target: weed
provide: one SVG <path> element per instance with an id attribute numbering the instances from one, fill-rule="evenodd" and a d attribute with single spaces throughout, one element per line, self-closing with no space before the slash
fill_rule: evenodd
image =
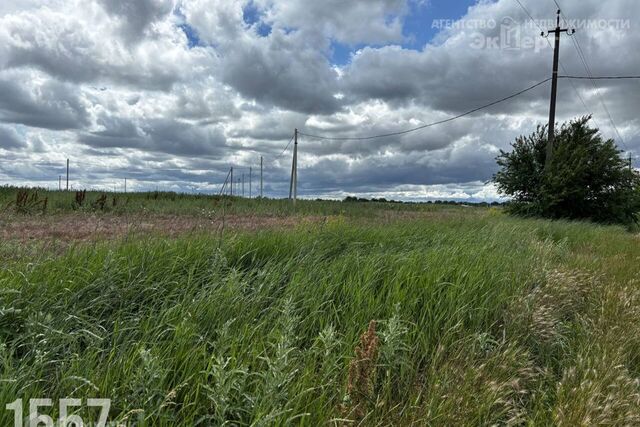
<path id="1" fill-rule="evenodd" d="M 373 319 L 369 324 L 367 331 L 362 334 L 360 338 L 360 343 L 355 350 L 355 358 L 350 362 L 349 366 L 346 389 L 346 394 L 341 407 L 341 411 L 344 417 L 357 421 L 361 421 L 367 414 L 375 401 L 374 396 L 374 387 L 376 378 L 379 347 L 379 339 L 376 333 L 376 323 Z"/>
<path id="2" fill-rule="evenodd" d="M 75 208 L 82 207 L 86 198 L 86 190 L 82 190 L 80 191 L 76 191 L 75 194 L 75 201 L 74 199 L 75 204 Z"/>
<path id="3" fill-rule="evenodd" d="M 98 209 L 102 211 L 103 211 L 107 202 L 107 196 L 108 195 L 104 194 L 99 197 L 96 200 L 93 204 L 93 209 Z"/>
<path id="4" fill-rule="evenodd" d="M 16 213 L 25 214 L 31 214 L 35 212 L 40 212 L 45 215 L 48 203 L 48 198 L 40 199 L 38 191 L 31 192 L 28 190 L 19 190 L 16 194 L 15 209 Z"/>
<path id="5" fill-rule="evenodd" d="M 113 422 L 134 425 L 527 425 L 637 425 L 640 366 L 640 282 L 636 267 L 640 254 L 637 238 L 621 228 L 486 215 L 486 210 L 434 207 L 428 211 L 395 204 L 388 208 L 376 203 L 299 202 L 294 213 L 284 201 L 226 199 L 224 207 L 232 213 L 284 217 L 293 225 L 302 217 L 344 215 L 322 227 L 312 224 L 242 233 L 232 227 L 222 236 L 197 232 L 173 238 L 146 233 L 115 241 L 98 241 L 61 250 L 42 241 L 17 244 L 0 237 L 0 366 L 3 371 L 0 401 L 39 397 L 111 397 Z M 215 221 L 210 198 L 184 196 L 149 198 L 145 195 L 127 194 L 129 203 L 119 200 L 117 212 L 200 216 L 203 222 Z M 49 196 L 48 214 L 69 211 L 69 194 L 39 191 L 39 197 Z M 88 202 L 103 194 L 87 192 L 84 208 L 69 216 L 85 222 Z M 16 191 L 0 189 L 3 203 L 15 200 Z M 0 412 L 0 426 L 13 423 L 11 412 Z M 15 219 L 13 214 L 3 219 L 2 234 Z M 55 405 L 47 414 L 55 417 Z"/>

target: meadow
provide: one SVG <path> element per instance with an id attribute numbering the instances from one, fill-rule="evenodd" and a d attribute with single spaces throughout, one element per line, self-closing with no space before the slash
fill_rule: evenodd
<path id="1" fill-rule="evenodd" d="M 296 219 L 274 227 L 199 230 L 169 236 L 154 232 L 79 241 L 54 251 L 43 243 L 5 235 L 5 255 L 0 273 L 0 425 L 12 425 L 14 417 L 4 406 L 18 398 L 111 398 L 110 420 L 121 425 L 309 425 L 640 425 L 640 237 L 623 227 L 511 218 L 497 208 L 301 201 L 293 208 L 287 201 L 234 199 L 153 193 L 115 196 L 124 200 L 108 209 L 73 205 L 70 193 L 49 192 L 47 211 L 20 212 L 14 205 L 15 188 L 0 192 L 0 204 L 7 207 L 0 220 L 4 226 L 29 220 L 62 221 L 67 217 L 154 215 L 232 217 L 245 215 Z M 83 407 L 76 412 L 86 420 L 96 416 Z M 57 417 L 57 407 L 43 411 Z M 101 195 L 88 193 L 89 201 Z"/>

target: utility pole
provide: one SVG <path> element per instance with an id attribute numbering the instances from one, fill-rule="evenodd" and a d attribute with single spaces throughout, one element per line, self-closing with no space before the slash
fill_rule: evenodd
<path id="1" fill-rule="evenodd" d="M 61 183 L 61 175 L 59 175 L 59 186 L 58 190 L 60 191 L 62 190 Z"/>
<path id="2" fill-rule="evenodd" d="M 231 171 L 229 171 L 221 188 L 220 191 L 219 195 L 221 196 L 223 195 L 229 181 L 229 176 L 230 178 Z"/>
<path id="3" fill-rule="evenodd" d="M 260 196 L 262 199 L 263 195 L 263 156 L 261 156 L 260 159 Z"/>
<path id="4" fill-rule="evenodd" d="M 233 186 L 234 182 L 233 177 L 233 167 L 231 167 L 230 172 L 230 195 L 233 196 Z"/>
<path id="5" fill-rule="evenodd" d="M 250 167 L 249 170 L 249 197 L 251 200 L 252 196 L 252 167 Z"/>
<path id="6" fill-rule="evenodd" d="M 242 176 L 242 182 L 241 180 L 242 186 L 242 197 L 245 197 L 245 174 L 243 171 Z"/>
<path id="7" fill-rule="evenodd" d="M 66 168 L 66 191 L 69 191 L 69 159 L 67 159 Z"/>
<path id="8" fill-rule="evenodd" d="M 127 191 L 127 178 L 124 178 L 124 192 L 126 195 Z"/>
<path id="9" fill-rule="evenodd" d="M 561 11 L 557 10 L 557 25 L 555 30 L 551 30 L 547 32 L 547 37 L 551 34 L 555 34 L 552 83 L 549 120 L 548 129 L 548 139 L 546 149 L 545 170 L 549 169 L 551 163 L 553 152 L 553 146 L 555 138 L 555 127 L 556 105 L 558 82 L 558 77 L 560 42 L 560 37 L 561 33 L 566 33 L 570 35 L 575 33 L 575 28 L 570 32 L 569 28 L 563 29 L 560 26 L 560 21 Z M 544 31 L 540 35 L 545 36 Z"/>
<path id="10" fill-rule="evenodd" d="M 297 159 L 298 137 L 298 129 L 296 128 L 294 132 L 294 146 L 291 177 L 289 199 L 295 204 L 297 197 Z"/>

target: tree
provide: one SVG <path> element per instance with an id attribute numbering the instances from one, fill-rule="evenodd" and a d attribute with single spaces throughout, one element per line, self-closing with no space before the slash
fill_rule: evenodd
<path id="1" fill-rule="evenodd" d="M 605 141 L 600 135 L 598 129 L 589 127 L 590 115 L 563 124 L 554 142 L 552 161 L 549 170 L 545 171 L 545 149 L 547 141 L 547 126 L 540 126 L 529 136 L 519 136 L 512 145 L 513 151 L 509 152 L 502 151 L 496 160 L 501 169 L 494 175 L 493 180 L 501 194 L 511 196 L 510 211 L 517 214 L 539 216 L 550 218 L 589 219 L 597 222 L 612 223 L 637 223 L 640 210 L 640 174 L 630 166 L 628 159 L 621 158 L 622 153 L 611 139 Z"/>

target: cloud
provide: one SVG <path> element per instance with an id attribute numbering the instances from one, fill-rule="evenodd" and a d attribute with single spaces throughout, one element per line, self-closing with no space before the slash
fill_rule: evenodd
<path id="1" fill-rule="evenodd" d="M 286 34 L 281 31 L 276 31 L 266 38 L 256 39 L 246 43 L 239 43 L 225 55 L 222 76 L 223 81 L 230 85 L 242 95 L 253 100 L 293 111 L 309 113 L 330 114 L 341 108 L 341 101 L 334 96 L 337 92 L 337 76 L 324 56 L 304 44 L 297 34 Z"/>
<path id="2" fill-rule="evenodd" d="M 402 41 L 402 17 L 408 10 L 408 6 L 404 0 L 370 0 L 365 2 L 334 0 L 327 0 L 320 2 L 310 2 L 303 0 L 256 0 L 255 4 L 265 13 L 263 19 L 273 26 L 282 28 L 287 27 L 300 29 L 311 34 L 323 36 L 342 43 L 353 45 L 364 43 L 371 43 L 375 44 Z"/>
<path id="3" fill-rule="evenodd" d="M 223 154 L 225 150 L 226 140 L 222 132 L 217 128 L 195 126 L 174 120 L 162 119 L 153 119 L 138 123 L 125 118 L 108 116 L 99 119 L 100 130 L 86 133 L 79 136 L 80 142 L 96 149 L 115 148 L 126 148 L 140 150 L 147 152 L 156 152 L 182 156 L 214 156 Z"/>
<path id="4" fill-rule="evenodd" d="M 0 148 L 5 150 L 10 151 L 17 149 L 22 149 L 27 147 L 27 143 L 13 128 L 5 126 L 0 126 Z"/>
<path id="5" fill-rule="evenodd" d="M 34 75 L 20 76 L 13 73 L 11 74 L 0 75 L 0 121 L 7 123 L 23 124 L 28 126 L 58 130 L 73 129 L 79 129 L 89 124 L 89 117 L 85 102 L 76 92 L 72 86 L 49 79 L 42 81 L 27 80 Z"/>
<path id="6" fill-rule="evenodd" d="M 134 1 L 124 0 L 98 0 L 107 12 L 117 17 L 121 22 L 124 36 L 128 39 L 137 40 L 141 38 L 150 25 L 171 13 L 174 7 L 174 0 L 138 0 Z"/>
<path id="7" fill-rule="evenodd" d="M 57 176 L 65 159 L 82 152 L 83 164 L 78 169 L 78 185 L 105 185 L 116 176 L 130 175 L 141 188 L 215 189 L 230 167 L 257 167 L 260 157 L 264 158 L 267 195 L 287 195 L 291 150 L 281 154 L 296 127 L 306 133 L 337 137 L 355 137 L 395 132 L 442 120 L 511 94 L 550 76 L 552 53 L 535 25 L 523 26 L 521 35 L 543 43 L 536 49 L 503 49 L 498 45 L 478 46 L 478 42 L 500 38 L 500 27 L 469 28 L 462 25 L 444 29 L 421 47 L 410 41 L 427 37 L 416 32 L 413 0 L 328 1 L 278 0 L 14 0 L 0 3 L 0 139 L 11 162 L 0 163 L 0 176 L 11 182 L 41 184 Z M 360 194 L 424 200 L 434 197 L 495 198 L 495 190 L 485 184 L 495 170 L 495 154 L 521 134 L 526 134 L 548 119 L 549 86 L 543 86 L 524 95 L 455 121 L 401 136 L 356 141 L 322 140 L 299 137 L 299 186 L 304 196 Z M 595 75 L 638 74 L 640 56 L 630 54 L 640 42 L 640 3 L 634 0 L 562 0 L 563 12 L 571 19 L 630 19 L 631 29 L 578 28 L 577 39 Z M 558 122 L 591 112 L 605 137 L 617 137 L 608 110 L 629 151 L 640 154 L 640 96 L 634 81 L 601 81 L 595 82 L 562 80 L 558 96 Z M 530 17 L 512 0 L 473 2 L 463 19 L 475 23 L 510 18 L 524 24 Z M 561 61 L 568 74 L 586 74 L 572 41 L 567 37 L 562 39 Z M 553 12 L 545 2 L 523 1 L 535 18 L 553 18 Z M 353 50 L 347 63 L 334 63 L 335 46 Z M 435 10 L 427 2 L 421 10 L 436 19 Z M 29 170 L 17 171 L 11 163 L 30 164 Z"/>
<path id="8" fill-rule="evenodd" d="M 79 2 L 74 6 L 77 0 L 70 0 L 57 11 L 44 7 L 32 11 L 13 14 L 0 17 L 0 50 L 0 66 L 7 69 L 36 68 L 60 80 L 76 83 L 96 83 L 105 82 L 149 90 L 171 90 L 174 83 L 184 79 L 195 78 L 199 73 L 208 72 L 214 61 L 213 53 L 202 49 L 188 49 L 188 41 L 184 33 L 169 19 L 155 25 L 153 35 L 135 42 L 119 38 L 121 18 L 112 18 L 90 3 Z M 135 9 L 147 10 L 142 5 L 150 2 L 115 2 L 113 7 L 119 10 L 116 4 L 136 4 Z M 135 22 L 137 18 L 127 15 Z M 134 27 L 143 30 L 147 27 L 139 27 Z"/>

